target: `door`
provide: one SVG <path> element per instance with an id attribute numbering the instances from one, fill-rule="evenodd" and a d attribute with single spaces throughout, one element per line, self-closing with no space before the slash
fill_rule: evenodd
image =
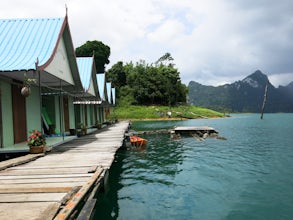
<path id="1" fill-rule="evenodd" d="M 64 119 L 65 127 L 65 131 L 69 131 L 70 126 L 69 125 L 69 110 L 68 101 L 68 97 L 63 97 L 64 113 Z"/>
<path id="2" fill-rule="evenodd" d="M 2 97 L 2 90 L 0 86 L 0 148 L 4 147 L 3 146 L 3 134 L 2 119 L 2 100 L 1 95 Z M 1 82 L 0 85 L 1 87 Z"/>
<path id="3" fill-rule="evenodd" d="M 26 110 L 25 99 L 26 98 L 21 95 L 21 89 L 20 87 L 16 85 L 12 85 L 12 100 L 13 114 L 13 118 L 14 138 L 14 144 L 26 141 L 27 137 L 27 133 L 26 114 Z"/>
<path id="4" fill-rule="evenodd" d="M 84 105 L 84 109 L 85 119 L 84 123 L 86 127 L 88 126 L 87 122 L 88 123 L 87 108 L 87 105 Z"/>

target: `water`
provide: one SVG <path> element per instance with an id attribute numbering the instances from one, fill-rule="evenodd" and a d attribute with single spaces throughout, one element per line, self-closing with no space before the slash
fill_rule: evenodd
<path id="1" fill-rule="evenodd" d="M 143 150 L 121 150 L 117 153 L 116 161 L 111 168 L 109 189 L 103 194 L 99 195 L 95 219 L 145 220 L 156 219 L 222 219 L 227 220 L 250 219 L 293 219 L 293 114 L 265 114 L 264 119 L 260 120 L 260 115 L 252 114 L 241 114 L 223 119 L 211 119 L 180 121 L 154 122 L 141 122 L 133 124 L 135 129 L 142 130 L 169 128 L 175 125 L 192 126 L 212 126 L 221 133 L 227 140 L 209 139 L 200 142 L 191 137 L 186 137 L 179 140 L 171 140 L 169 135 L 164 134 L 148 135 L 142 136 L 148 140 L 147 148 Z"/>

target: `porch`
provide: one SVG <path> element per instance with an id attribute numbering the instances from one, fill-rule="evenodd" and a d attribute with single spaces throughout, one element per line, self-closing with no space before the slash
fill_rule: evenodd
<path id="1" fill-rule="evenodd" d="M 77 136 L 75 135 L 70 135 L 72 136 L 66 135 L 63 136 L 59 135 L 60 136 L 55 135 L 57 136 L 46 137 L 46 142 L 47 147 L 52 148 L 68 142 L 73 140 L 77 138 Z M 22 142 L 4 148 L 0 148 L 0 154 L 4 154 L 23 153 L 28 153 L 29 151 L 29 147 L 28 147 L 26 142 Z M 88 128 L 87 130 L 87 134 L 90 134 L 96 131 L 98 129 L 96 128 Z"/>

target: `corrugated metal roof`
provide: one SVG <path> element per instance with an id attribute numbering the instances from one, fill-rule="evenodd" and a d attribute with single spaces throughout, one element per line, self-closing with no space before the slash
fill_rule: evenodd
<path id="1" fill-rule="evenodd" d="M 46 63 L 52 55 L 60 33 L 64 18 L 45 18 L 41 19 L 0 19 L 0 71 L 28 70 L 35 69 L 35 64 L 38 58 L 40 66 Z"/>
<path id="2" fill-rule="evenodd" d="M 109 104 L 112 104 L 112 95 L 111 82 L 107 82 L 106 85 L 107 89 L 108 101 Z"/>
<path id="3" fill-rule="evenodd" d="M 89 89 L 90 85 L 91 78 L 92 74 L 93 62 L 93 57 L 78 57 L 77 59 L 77 63 L 81 80 L 84 90 L 87 91 Z"/>
<path id="4" fill-rule="evenodd" d="M 96 74 L 98 87 L 99 92 L 101 100 L 104 101 L 106 101 L 105 90 L 105 85 L 106 87 L 105 80 L 105 73 L 98 73 L 100 74 Z"/>

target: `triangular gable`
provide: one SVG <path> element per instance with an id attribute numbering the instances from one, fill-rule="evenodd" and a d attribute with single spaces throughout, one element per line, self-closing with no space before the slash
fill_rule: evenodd
<path id="1" fill-rule="evenodd" d="M 108 103 L 111 104 L 112 104 L 112 93 L 111 82 L 107 82 L 106 84 L 108 99 Z"/>
<path id="2" fill-rule="evenodd" d="M 0 67 L 1 75 L 21 81 L 23 80 L 23 72 L 26 71 L 29 78 L 32 77 L 36 78 L 35 74 L 35 70 L 39 71 L 42 85 L 50 87 L 58 87 L 62 86 L 62 89 L 68 91 L 75 93 L 82 93 L 82 87 L 75 58 L 74 49 L 70 33 L 67 16 L 63 18 L 13 19 L 0 20 Z"/>
<path id="3" fill-rule="evenodd" d="M 115 88 L 112 88 L 112 104 L 115 105 L 116 103 L 116 92 Z"/>
<path id="4" fill-rule="evenodd" d="M 93 81 L 94 81 L 95 74 L 93 74 L 93 67 L 94 69 L 93 62 L 94 61 L 93 57 L 78 57 L 77 60 L 78 67 L 81 81 L 85 92 L 89 94 L 89 95 L 96 96 L 96 94 Z"/>
<path id="5" fill-rule="evenodd" d="M 67 14 L 66 15 L 59 34 L 58 39 L 53 52 L 49 60 L 43 65 L 39 65 L 39 69 L 47 72 L 58 78 L 63 80 L 64 84 L 62 88 L 72 93 L 78 94 L 78 95 L 83 93 L 82 85 L 79 74 L 75 54 L 74 48 L 69 27 Z M 54 87 L 54 82 L 47 82 Z M 68 81 L 72 76 L 73 82 Z M 70 84 L 66 85 L 66 83 L 67 82 Z M 67 70 L 66 68 L 67 65 Z"/>
<path id="6" fill-rule="evenodd" d="M 96 74 L 97 79 L 97 83 L 100 96 L 101 100 L 104 102 L 108 102 L 108 98 L 106 86 L 106 82 L 105 73 L 100 73 Z"/>

